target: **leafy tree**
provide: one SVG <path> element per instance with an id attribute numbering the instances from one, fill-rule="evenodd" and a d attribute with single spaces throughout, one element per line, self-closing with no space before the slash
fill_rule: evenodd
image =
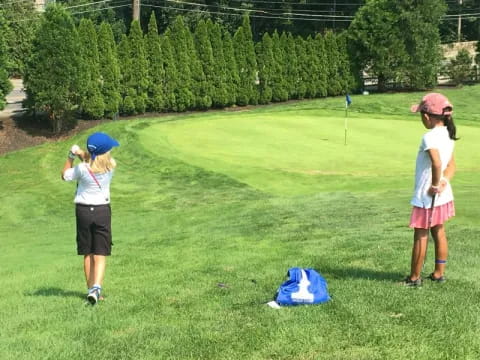
<path id="1" fill-rule="evenodd" d="M 288 100 L 288 86 L 286 76 L 286 70 L 287 64 L 284 49 L 280 41 L 280 38 L 277 31 L 274 31 L 272 37 L 273 53 L 273 57 L 271 77 L 272 81 L 272 100 L 277 102 L 282 101 Z"/>
<path id="2" fill-rule="evenodd" d="M 227 30 L 223 35 L 223 52 L 225 60 L 226 70 L 226 87 L 228 90 L 227 95 L 227 105 L 239 104 L 237 99 L 240 86 L 240 77 L 234 50 L 232 37 Z"/>
<path id="3" fill-rule="evenodd" d="M 410 0 L 394 1 L 397 9 L 393 11 L 399 14 L 400 20 L 398 24 L 400 32 L 403 36 L 406 51 L 408 55 L 406 59 L 405 74 L 408 84 L 411 88 L 420 89 L 430 88 L 436 85 L 437 81 L 437 75 L 440 69 L 442 56 L 440 45 L 440 39 L 439 26 L 442 18 L 445 14 L 446 8 L 445 0 L 425 0 L 417 2 L 413 2 Z"/>
<path id="4" fill-rule="evenodd" d="M 120 68 L 118 62 L 118 57 L 112 29 L 109 23 L 103 22 L 100 26 L 98 32 L 98 46 L 101 50 L 99 53 L 99 67 L 101 79 L 101 92 L 104 100 L 105 108 L 105 116 L 112 118 L 114 118 L 119 111 L 121 99 L 120 90 Z"/>
<path id="5" fill-rule="evenodd" d="M 160 36 L 158 35 L 158 31 L 155 13 L 152 11 L 148 28 L 148 33 L 146 39 L 147 55 L 149 66 L 149 73 L 148 106 L 149 109 L 155 111 L 163 111 L 165 108 L 165 96 L 164 92 L 165 84 L 165 74 Z"/>
<path id="6" fill-rule="evenodd" d="M 273 43 L 271 38 L 269 34 L 265 33 L 262 38 L 262 41 L 256 44 L 257 61 L 259 72 L 259 93 L 259 104 L 267 104 L 272 101 L 272 73 L 274 70 L 274 62 Z"/>
<path id="7" fill-rule="evenodd" d="M 440 67 L 441 57 L 439 51 L 440 40 L 439 31 L 439 23 L 446 9 L 444 0 L 428 0 L 417 2 L 410 0 L 390 1 L 386 0 L 368 1 L 357 13 L 349 29 L 351 48 L 354 62 L 359 65 L 358 72 L 365 69 L 372 75 L 378 77 L 378 86 L 379 90 L 385 90 L 387 82 L 406 83 L 415 88 L 424 88 L 432 86 L 436 83 L 436 76 Z"/>
<path id="8" fill-rule="evenodd" d="M 468 81 L 472 79 L 472 58 L 469 53 L 467 49 L 461 49 L 458 53 L 456 57 L 450 60 L 446 67 L 446 72 L 452 81 L 457 85 L 461 85 Z"/>
<path id="9" fill-rule="evenodd" d="M 367 71 L 369 75 L 374 76 L 378 78 L 378 89 L 383 92 L 386 88 L 387 82 L 392 81 L 402 81 L 405 77 L 405 65 L 408 60 L 408 55 L 402 33 L 408 29 L 402 29 L 398 26 L 399 18 L 397 13 L 392 8 L 394 2 L 387 0 L 378 0 L 376 1 L 369 1 L 362 7 L 358 11 L 349 28 L 349 35 L 353 60 L 358 66 L 357 73 L 363 70 Z"/>
<path id="10" fill-rule="evenodd" d="M 233 101 L 229 101 L 229 97 L 228 92 L 230 91 L 227 87 L 227 71 L 224 53 L 224 47 L 222 39 L 222 30 L 220 25 L 214 23 L 209 19 L 206 23 L 207 25 L 209 38 L 211 46 L 213 63 L 211 78 L 211 83 L 213 87 L 212 100 L 212 105 L 216 107 L 224 107 L 233 104 Z"/>
<path id="11" fill-rule="evenodd" d="M 71 16 L 61 6 L 49 5 L 46 10 L 44 17 L 33 43 L 32 56 L 26 66 L 25 84 L 29 101 L 29 106 L 35 111 L 45 112 L 54 132 L 58 133 L 68 126 L 65 119 L 72 119 L 72 112 L 77 108 L 78 94 L 79 61 L 80 57 L 78 35 Z"/>
<path id="12" fill-rule="evenodd" d="M 32 44 L 40 19 L 39 14 L 35 9 L 33 1 L 11 1 L 2 3 L 2 7 L 6 22 L 6 28 L 3 37 L 5 42 L 9 60 L 8 67 L 9 74 L 15 76 L 23 75 L 26 61 L 31 54 L 32 48 Z"/>
<path id="13" fill-rule="evenodd" d="M 93 22 L 89 19 L 82 19 L 78 28 L 80 52 L 81 71 L 83 82 L 83 86 L 80 97 L 80 107 L 86 117 L 97 119 L 101 118 L 104 114 L 105 106 L 101 92 L 101 82 L 99 56 L 96 31 Z"/>

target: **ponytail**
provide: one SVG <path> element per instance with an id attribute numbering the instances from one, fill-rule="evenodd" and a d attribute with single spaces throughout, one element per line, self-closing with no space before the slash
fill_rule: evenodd
<path id="1" fill-rule="evenodd" d="M 459 138 L 456 137 L 456 127 L 455 125 L 451 114 L 449 114 L 443 116 L 444 125 L 446 126 L 449 134 L 450 139 L 454 140 L 458 140 Z"/>

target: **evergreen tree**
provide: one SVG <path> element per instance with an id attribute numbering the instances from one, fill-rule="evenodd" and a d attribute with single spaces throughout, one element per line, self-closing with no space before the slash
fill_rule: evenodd
<path id="1" fill-rule="evenodd" d="M 461 85 L 472 79 L 472 58 L 469 53 L 467 49 L 461 49 L 458 53 L 455 58 L 451 59 L 446 66 L 446 73 L 456 86 Z"/>
<path id="2" fill-rule="evenodd" d="M 342 82 L 340 77 L 339 68 L 339 64 L 340 54 L 338 48 L 335 34 L 331 31 L 327 31 L 324 38 L 325 42 L 325 49 L 327 56 L 327 93 L 331 96 L 335 96 L 343 93 Z"/>
<path id="3" fill-rule="evenodd" d="M 347 35 L 345 32 L 336 35 L 336 41 L 339 55 L 337 61 L 337 68 L 340 80 L 341 85 L 341 89 L 346 93 L 353 89 L 355 85 L 355 78 L 352 72 L 352 64 L 349 55 L 346 41 L 347 39 Z"/>
<path id="4" fill-rule="evenodd" d="M 147 50 L 147 55 L 149 66 L 149 77 L 148 102 L 148 108 L 153 111 L 163 111 L 165 108 L 165 96 L 164 92 L 165 84 L 165 74 L 160 36 L 158 34 L 158 30 L 155 13 L 152 11 L 148 27 L 148 33 L 146 38 Z"/>
<path id="5" fill-rule="evenodd" d="M 148 90 L 150 82 L 148 68 L 149 66 L 147 58 L 143 33 L 138 20 L 134 20 L 131 25 L 129 36 L 128 36 L 131 61 L 130 76 L 130 83 L 128 84 L 131 94 L 134 98 L 133 100 L 136 113 L 143 113 L 146 111 L 146 107 L 148 100 Z"/>
<path id="6" fill-rule="evenodd" d="M 250 24 L 248 16 L 244 16 L 242 26 L 235 32 L 233 40 L 234 44 L 235 58 L 237 64 L 240 80 L 237 96 L 237 104 L 240 105 L 255 104 L 258 102 L 257 79 L 257 68 L 256 59 Z"/>
<path id="7" fill-rule="evenodd" d="M 286 74 L 286 67 L 287 67 L 284 50 L 279 38 L 278 32 L 275 30 L 272 36 L 273 53 L 272 74 L 272 100 L 276 102 L 284 101 L 288 100 L 288 88 Z"/>
<path id="8" fill-rule="evenodd" d="M 165 81 L 164 86 L 165 102 L 166 110 L 180 111 L 177 106 L 175 93 L 181 86 L 179 83 L 179 77 L 177 71 L 176 63 L 174 59 L 174 54 L 171 45 L 170 39 L 171 33 L 168 28 L 163 36 L 161 36 L 161 45 L 163 57 L 163 65 L 165 73 Z"/>
<path id="9" fill-rule="evenodd" d="M 232 37 L 228 31 L 225 31 L 223 37 L 223 52 L 225 60 L 226 71 L 225 76 L 226 87 L 228 91 L 227 94 L 227 105 L 239 104 L 237 99 L 239 90 L 240 82 L 240 78 L 234 50 Z"/>
<path id="10" fill-rule="evenodd" d="M 296 99 L 297 97 L 298 73 L 298 63 L 297 56 L 295 48 L 295 40 L 291 33 L 286 34 L 282 33 L 281 39 L 281 43 L 284 51 L 286 60 L 285 65 L 285 73 L 288 96 L 289 99 Z"/>
<path id="11" fill-rule="evenodd" d="M 213 65 L 213 55 L 206 24 L 203 20 L 200 20 L 197 25 L 195 32 L 195 40 L 194 38 L 189 30 L 187 28 L 188 50 L 191 63 L 190 62 L 195 98 L 195 107 L 202 109 L 209 109 L 212 105 L 213 83 L 212 79 Z"/>
<path id="12" fill-rule="evenodd" d="M 120 111 L 122 114 L 131 115 L 135 113 L 135 105 L 134 101 L 137 93 L 131 91 L 130 85 L 132 82 L 132 60 L 130 54 L 130 46 L 128 38 L 125 34 L 122 37 L 118 47 L 118 56 L 120 72 L 120 92 L 121 98 L 120 107 Z"/>
<path id="13" fill-rule="evenodd" d="M 317 82 L 315 86 L 316 90 L 316 97 L 323 97 L 327 96 L 328 68 L 328 59 L 323 36 L 320 34 L 316 34 L 314 41 L 314 51 L 318 60 L 317 64 L 318 68 L 318 72 L 316 78 L 316 82 Z"/>
<path id="14" fill-rule="evenodd" d="M 185 25 L 182 17 L 178 16 L 175 20 L 173 25 L 169 34 L 170 45 L 173 50 L 178 76 L 178 86 L 173 90 L 175 91 L 176 107 L 177 111 L 184 111 L 187 109 L 192 108 L 195 104 L 195 100 L 194 95 L 191 89 L 193 88 L 193 83 L 190 65 L 191 60 L 188 48 L 189 48 L 187 32 L 188 30 Z"/>
<path id="15" fill-rule="evenodd" d="M 298 80 L 296 92 L 299 99 L 305 98 L 307 91 L 307 82 L 310 75 L 310 71 L 308 67 L 308 60 L 306 48 L 306 41 L 302 37 L 298 36 L 295 40 L 295 46 L 297 58 L 298 70 Z"/>
<path id="16" fill-rule="evenodd" d="M 118 62 L 118 57 L 112 29 L 109 23 L 103 22 L 98 29 L 98 46 L 101 50 L 99 53 L 99 65 L 101 80 L 101 91 L 105 106 L 105 117 L 113 118 L 118 114 L 121 100 L 120 89 L 120 68 Z"/>
<path id="17" fill-rule="evenodd" d="M 12 89 L 12 85 L 8 78 L 7 63 L 8 65 L 7 58 L 7 47 L 4 40 L 4 35 L 7 30 L 3 13 L 0 9 L 0 111 L 4 108 L 6 104 L 5 98 Z"/>
<path id="18" fill-rule="evenodd" d="M 244 33 L 244 42 L 246 58 L 247 68 L 247 80 L 251 84 L 248 86 L 250 94 L 249 97 L 249 103 L 254 105 L 258 103 L 258 71 L 255 52 L 253 37 L 249 18 L 247 15 L 243 17 L 242 26 Z"/>
<path id="19" fill-rule="evenodd" d="M 101 92 L 101 83 L 99 57 L 97 40 L 97 36 L 93 22 L 89 19 L 82 19 L 78 27 L 79 41 L 82 69 L 82 74 L 84 78 L 84 87 L 80 97 L 80 107 L 84 115 L 89 118 L 100 119 L 104 114 L 105 106 Z"/>
<path id="20" fill-rule="evenodd" d="M 78 42 L 78 35 L 71 16 L 61 6 L 49 5 L 46 10 L 44 17 L 33 43 L 32 56 L 26 66 L 25 84 L 29 98 L 28 103 L 32 110 L 45 112 L 55 133 L 62 131 L 65 127 L 74 123 L 67 124 L 67 119 L 73 119 L 72 114 L 77 105 L 79 61 L 80 57 Z"/>
<path id="21" fill-rule="evenodd" d="M 212 104 L 216 107 L 224 107 L 232 104 L 228 102 L 228 90 L 226 84 L 227 75 L 226 72 L 226 65 L 223 48 L 221 25 L 213 23 L 209 18 L 206 23 L 212 51 L 213 67 L 212 65 L 211 83 L 213 87 L 212 98 Z"/>
<path id="22" fill-rule="evenodd" d="M 267 104 L 272 101 L 272 73 L 274 70 L 274 62 L 273 45 L 272 40 L 269 34 L 265 33 L 262 38 L 262 41 L 256 44 L 257 62 L 258 67 L 259 71 L 259 104 Z"/>
<path id="23" fill-rule="evenodd" d="M 36 11 L 34 1 L 12 1 L 8 2 L 4 1 L 1 5 L 6 21 L 7 27 L 2 35 L 6 45 L 6 50 L 9 58 L 8 65 L 8 71 L 10 75 L 18 76 L 23 75 L 26 61 L 31 54 L 32 47 L 32 43 L 40 21 L 39 11 Z"/>
<path id="24" fill-rule="evenodd" d="M 306 55 L 306 71 L 308 75 L 306 79 L 304 80 L 306 88 L 305 96 L 308 98 L 315 98 L 317 94 L 317 89 L 320 67 L 320 62 L 317 55 L 316 50 L 315 42 L 313 38 L 309 35 L 304 43 Z"/>

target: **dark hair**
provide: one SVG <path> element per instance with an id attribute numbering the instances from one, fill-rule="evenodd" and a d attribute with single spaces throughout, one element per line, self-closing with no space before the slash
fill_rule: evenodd
<path id="1" fill-rule="evenodd" d="M 450 139 L 454 140 L 458 140 L 459 138 L 456 137 L 456 127 L 453 120 L 452 115 L 444 115 L 443 118 L 444 123 L 448 130 Z"/>
<path id="2" fill-rule="evenodd" d="M 431 118 L 432 117 L 437 120 L 442 121 L 447 128 L 449 135 L 450 139 L 455 140 L 460 139 L 456 137 L 456 127 L 454 123 L 454 121 L 451 114 L 446 115 L 428 114 Z"/>

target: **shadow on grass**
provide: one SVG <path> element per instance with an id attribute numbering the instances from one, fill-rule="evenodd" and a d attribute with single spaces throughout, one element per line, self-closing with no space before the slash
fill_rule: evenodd
<path id="1" fill-rule="evenodd" d="M 49 287 L 47 288 L 41 288 L 37 290 L 29 292 L 26 292 L 25 295 L 30 296 L 45 296 L 66 297 L 70 297 L 85 298 L 85 293 L 84 293 L 77 291 L 73 291 L 61 289 L 59 288 Z"/>
<path id="2" fill-rule="evenodd" d="M 405 277 L 408 272 L 407 268 L 404 273 L 397 272 L 379 271 L 367 268 L 349 267 L 348 266 L 335 268 L 323 265 L 316 267 L 321 270 L 321 274 L 327 278 L 344 279 L 364 279 L 386 281 L 401 281 Z"/>

